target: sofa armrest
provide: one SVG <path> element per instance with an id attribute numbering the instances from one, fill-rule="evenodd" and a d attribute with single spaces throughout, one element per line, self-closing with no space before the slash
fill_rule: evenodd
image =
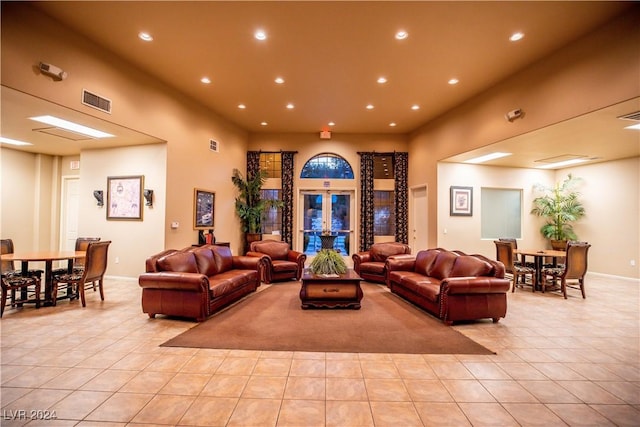
<path id="1" fill-rule="evenodd" d="M 446 278 L 442 280 L 442 291 L 448 294 L 480 294 L 505 293 L 509 290 L 511 282 L 507 279 L 502 279 L 491 277 L 454 277 L 450 278 Z"/>
<path id="2" fill-rule="evenodd" d="M 144 273 L 139 276 L 139 286 L 143 288 L 154 289 L 164 289 L 181 290 L 189 292 L 207 292 L 209 283 L 208 279 L 205 275 L 197 273 L 171 272 L 153 272 L 151 273 Z"/>
<path id="3" fill-rule="evenodd" d="M 414 255 L 397 255 L 395 256 L 391 256 L 386 259 L 385 264 L 386 269 L 387 273 L 391 271 L 414 271 L 415 268 L 416 258 Z"/>
<path id="4" fill-rule="evenodd" d="M 306 254 L 304 254 L 300 252 L 292 250 L 289 250 L 287 254 L 287 258 L 289 262 L 290 261 L 297 263 L 299 265 L 304 265 L 304 261 L 305 262 L 307 257 Z"/>
<path id="5" fill-rule="evenodd" d="M 365 262 L 369 262 L 371 258 L 370 254 L 367 250 L 367 252 L 361 252 L 355 253 L 352 255 L 353 265 L 354 271 L 358 274 L 360 274 L 360 265 Z"/>
<path id="6" fill-rule="evenodd" d="M 243 255 L 241 256 L 232 256 L 232 268 L 236 269 L 255 270 L 259 272 L 261 271 L 261 266 L 264 261 L 264 258 L 268 258 L 268 256 L 264 254 L 261 254 L 260 257 Z"/>

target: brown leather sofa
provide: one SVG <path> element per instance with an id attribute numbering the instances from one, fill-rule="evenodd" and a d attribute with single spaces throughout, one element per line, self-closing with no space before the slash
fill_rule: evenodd
<path id="1" fill-rule="evenodd" d="M 368 251 L 359 252 L 352 255 L 354 270 L 357 274 L 365 280 L 372 282 L 382 283 L 386 283 L 386 270 L 385 263 L 388 257 L 398 255 L 410 254 L 411 250 L 409 246 L 403 243 L 395 242 L 383 242 L 373 244 Z"/>
<path id="2" fill-rule="evenodd" d="M 297 251 L 291 250 L 289 244 L 282 241 L 268 240 L 251 242 L 249 251 L 244 255 L 264 258 L 264 264 L 262 280 L 268 284 L 275 281 L 292 280 L 300 280 L 303 271 L 307 256 L 303 253 Z"/>
<path id="3" fill-rule="evenodd" d="M 202 321 L 219 309 L 256 290 L 259 285 L 264 261 L 261 257 L 233 256 L 229 247 L 209 245 L 198 247 L 191 247 L 180 250 L 168 249 L 146 259 L 146 272 L 139 276 L 139 284 L 142 289 L 142 310 L 152 318 L 157 314 L 189 318 Z"/>
<path id="4" fill-rule="evenodd" d="M 507 292 L 510 287 L 510 281 L 504 278 L 505 271 L 502 263 L 494 261 L 480 255 L 466 255 L 442 249 L 431 249 L 418 252 L 413 259 L 409 257 L 389 258 L 387 262 L 387 276 L 388 284 L 392 292 L 397 294 L 438 317 L 449 326 L 455 321 L 491 318 L 494 323 L 506 316 L 507 304 Z"/>

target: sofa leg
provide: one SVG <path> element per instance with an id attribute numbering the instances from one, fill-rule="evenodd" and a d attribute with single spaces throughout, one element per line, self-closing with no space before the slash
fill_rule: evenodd
<path id="1" fill-rule="evenodd" d="M 157 314 L 153 313 L 148 313 L 149 318 L 155 318 L 155 315 Z"/>
<path id="2" fill-rule="evenodd" d="M 449 320 L 443 320 L 443 323 L 447 326 L 451 326 L 453 325 L 453 321 Z"/>
<path id="3" fill-rule="evenodd" d="M 500 319 L 501 318 L 492 318 L 493 323 L 498 323 Z"/>

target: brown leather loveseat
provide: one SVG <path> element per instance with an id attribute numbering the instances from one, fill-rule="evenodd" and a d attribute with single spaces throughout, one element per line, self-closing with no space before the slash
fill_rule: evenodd
<path id="1" fill-rule="evenodd" d="M 368 251 L 359 252 L 352 255 L 354 270 L 357 274 L 365 280 L 372 282 L 382 283 L 386 283 L 386 270 L 385 263 L 388 257 L 397 255 L 410 254 L 411 250 L 407 244 L 396 242 L 383 242 L 373 244 Z"/>
<path id="2" fill-rule="evenodd" d="M 479 255 L 466 255 L 442 249 L 430 249 L 418 252 L 413 259 L 408 257 L 392 258 L 387 259 L 387 274 L 388 284 L 392 292 L 397 294 L 431 313 L 450 326 L 454 321 L 490 318 L 495 322 L 506 316 L 507 304 L 507 292 L 510 287 L 510 281 L 504 278 L 504 264 Z"/>
<path id="3" fill-rule="evenodd" d="M 251 256 L 264 257 L 264 267 L 262 280 L 266 283 L 271 283 L 275 281 L 288 280 L 300 280 L 307 256 L 303 253 L 291 249 L 288 243 L 281 241 L 265 240 L 251 242 L 249 251 L 244 255 Z"/>
<path id="4" fill-rule="evenodd" d="M 263 259 L 257 257 L 233 256 L 229 247 L 210 245 L 191 247 L 180 250 L 169 249 L 146 259 L 146 272 L 139 276 L 139 284 L 142 289 L 142 310 L 152 318 L 157 314 L 191 318 L 199 322 L 204 320 L 219 309 L 256 290 L 259 285 Z"/>

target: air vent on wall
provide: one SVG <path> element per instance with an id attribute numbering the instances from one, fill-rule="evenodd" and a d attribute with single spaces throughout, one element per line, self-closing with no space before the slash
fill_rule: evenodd
<path id="1" fill-rule="evenodd" d="M 621 116 L 617 117 L 620 119 L 627 120 L 640 121 L 640 111 L 635 112 L 631 113 Z"/>
<path id="2" fill-rule="evenodd" d="M 82 96 L 82 102 L 83 104 L 110 114 L 111 112 L 111 100 L 110 100 L 99 95 L 95 94 L 83 89 Z"/>
<path id="3" fill-rule="evenodd" d="M 215 152 L 219 152 L 219 143 L 216 141 L 212 139 L 210 139 L 209 142 L 209 147 L 211 151 Z"/>

